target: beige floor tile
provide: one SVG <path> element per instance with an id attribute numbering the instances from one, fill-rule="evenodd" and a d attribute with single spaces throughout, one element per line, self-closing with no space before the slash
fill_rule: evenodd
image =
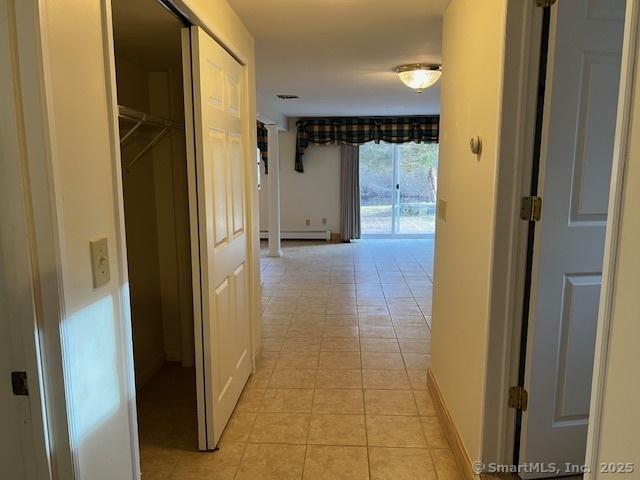
<path id="1" fill-rule="evenodd" d="M 287 338 L 284 342 L 282 346 L 282 352 L 320 352 L 321 338 Z"/>
<path id="2" fill-rule="evenodd" d="M 400 352 L 397 339 L 373 338 L 361 338 L 361 348 L 363 352 L 392 353 L 396 352 Z"/>
<path id="3" fill-rule="evenodd" d="M 268 352 L 278 352 L 282 349 L 285 339 L 283 338 L 262 338 L 262 345 L 263 351 Z"/>
<path id="4" fill-rule="evenodd" d="M 260 356 L 256 360 L 256 364 L 258 369 L 273 369 L 275 366 L 279 357 L 279 352 L 268 352 L 262 351 Z"/>
<path id="5" fill-rule="evenodd" d="M 368 325 L 364 325 L 360 327 L 360 337 L 365 338 L 387 338 L 392 339 L 396 338 L 395 331 L 392 327 L 381 327 Z"/>
<path id="6" fill-rule="evenodd" d="M 323 369 L 319 369 L 316 380 L 316 388 L 333 389 L 331 388 L 344 389 L 362 389 L 362 374 L 361 370 Z"/>
<path id="7" fill-rule="evenodd" d="M 321 352 L 319 359 L 319 368 L 326 369 L 360 369 L 361 367 L 360 352 Z"/>
<path id="8" fill-rule="evenodd" d="M 422 424 L 429 448 L 433 449 L 444 448 L 449 448 L 447 437 L 437 416 L 430 416 L 428 417 L 422 417 Z"/>
<path id="9" fill-rule="evenodd" d="M 251 413 L 235 412 L 231 417 L 224 430 L 222 437 L 222 442 L 246 442 L 257 415 L 256 413 Z"/>
<path id="10" fill-rule="evenodd" d="M 306 303 L 298 304 L 295 311 L 296 314 L 302 313 L 317 314 L 326 314 L 326 306 L 323 301 L 322 303 Z"/>
<path id="11" fill-rule="evenodd" d="M 337 351 L 358 352 L 360 349 L 359 338 L 323 338 L 322 340 L 321 351 Z"/>
<path id="12" fill-rule="evenodd" d="M 257 413 L 260 409 L 265 393 L 265 389 L 260 388 L 256 388 L 246 387 L 242 393 L 236 406 L 235 411 L 242 412 Z"/>
<path id="13" fill-rule="evenodd" d="M 402 356 L 403 356 L 406 368 L 412 370 L 426 370 L 429 365 L 429 360 L 430 356 L 426 354 L 408 353 L 403 353 Z"/>
<path id="14" fill-rule="evenodd" d="M 259 444 L 248 444 L 237 473 L 236 480 L 301 480 L 305 458 L 306 447 L 303 445 L 281 445 Z"/>
<path id="15" fill-rule="evenodd" d="M 392 315 L 392 322 L 394 326 L 426 326 L 427 322 L 424 316 L 422 314 L 418 315 Z"/>
<path id="16" fill-rule="evenodd" d="M 363 384 L 365 389 L 410 389 L 410 385 L 408 377 L 404 370 L 362 370 Z"/>
<path id="17" fill-rule="evenodd" d="M 358 326 L 336 326 L 328 325 L 324 327 L 323 336 L 328 337 L 338 338 L 343 337 L 354 338 L 359 336 Z"/>
<path id="18" fill-rule="evenodd" d="M 436 480 L 436 473 L 428 449 L 371 447 L 369 450 L 369 459 L 371 471 L 371 480 Z"/>
<path id="19" fill-rule="evenodd" d="M 392 316 L 397 315 L 395 316 L 404 315 L 421 315 L 422 313 L 419 307 L 415 304 L 413 305 L 389 305 L 389 311 Z"/>
<path id="20" fill-rule="evenodd" d="M 323 326 L 307 325 L 303 325 L 295 324 L 288 328 L 287 338 L 317 338 L 322 336 Z"/>
<path id="21" fill-rule="evenodd" d="M 400 348 L 403 353 L 417 353 L 426 354 L 430 353 L 430 341 L 426 339 L 399 338 L 398 341 Z"/>
<path id="22" fill-rule="evenodd" d="M 375 295 L 357 294 L 357 306 L 382 306 L 386 305 L 386 301 L 383 295 Z"/>
<path id="23" fill-rule="evenodd" d="M 342 414 L 338 415 L 328 414 L 312 414 L 308 440 L 308 444 L 366 446 L 366 431 L 364 415 L 348 415 Z"/>
<path id="24" fill-rule="evenodd" d="M 429 417 L 438 415 L 435 405 L 431 396 L 428 390 L 414 390 L 413 392 L 418 409 L 419 415 L 424 416 L 430 416 Z"/>
<path id="25" fill-rule="evenodd" d="M 426 370 L 407 370 L 407 374 L 409 378 L 410 383 L 413 390 L 427 390 L 427 382 L 426 384 L 427 377 Z"/>
<path id="26" fill-rule="evenodd" d="M 318 352 L 281 352 L 277 363 L 276 368 L 299 368 L 303 369 L 316 368 L 318 367 Z"/>
<path id="27" fill-rule="evenodd" d="M 267 389 L 262 404 L 261 412 L 278 413 L 311 413 L 313 401 L 313 389 Z"/>
<path id="28" fill-rule="evenodd" d="M 314 369 L 303 369 L 281 368 L 279 369 L 275 369 L 268 384 L 269 388 L 313 388 L 315 384 L 316 370 Z"/>
<path id="29" fill-rule="evenodd" d="M 448 449 L 432 449 L 430 451 L 433 463 L 439 480 L 462 480 L 459 470 L 452 452 Z"/>
<path id="30" fill-rule="evenodd" d="M 363 351 L 362 354 L 362 368 L 365 369 L 394 370 L 404 370 L 405 366 L 402 355 L 399 353 L 382 353 Z"/>
<path id="31" fill-rule="evenodd" d="M 369 480 L 367 448 L 363 447 L 325 446 L 309 445 L 307 449 L 304 470 L 303 480 Z"/>
<path id="32" fill-rule="evenodd" d="M 421 421 L 419 417 L 405 416 L 396 416 L 366 415 L 366 420 L 368 440 L 369 446 L 407 447 L 426 448 L 427 444 L 422 429 Z"/>
<path id="33" fill-rule="evenodd" d="M 306 444 L 308 432 L 309 427 L 310 415 L 302 414 L 276 413 L 264 413 L 260 412 L 257 416 L 249 437 L 249 442 L 266 443 L 277 443 Z"/>
<path id="34" fill-rule="evenodd" d="M 391 415 L 404 415 L 417 416 L 418 412 L 413 394 L 410 390 L 365 390 L 364 393 L 366 414 Z"/>
<path id="35" fill-rule="evenodd" d="M 364 409 L 363 395 L 362 390 L 320 389 L 316 389 L 314 394 L 313 405 L 313 414 L 364 414 Z"/>
<path id="36" fill-rule="evenodd" d="M 325 318 L 325 326 L 358 326 L 358 319 L 357 315 L 327 315 Z"/>
<path id="37" fill-rule="evenodd" d="M 357 308 L 358 315 L 389 315 L 388 309 L 386 305 L 374 306 L 369 306 L 359 305 Z"/>
<path id="38" fill-rule="evenodd" d="M 359 325 L 362 326 L 392 327 L 393 325 L 391 321 L 391 317 L 387 315 L 359 315 Z"/>
<path id="39" fill-rule="evenodd" d="M 326 312 L 327 314 L 340 315 L 353 315 L 357 314 L 357 310 L 355 305 L 342 305 L 328 304 Z"/>
<path id="40" fill-rule="evenodd" d="M 247 387 L 252 388 L 266 388 L 272 373 L 274 369 L 264 367 L 266 368 L 260 368 L 253 374 L 249 378 L 247 383 Z"/>
<path id="41" fill-rule="evenodd" d="M 207 479 L 216 480 L 233 480 L 243 455 L 245 448 L 245 443 L 225 442 L 219 446 L 219 450 L 215 452 L 195 452 L 181 453 L 178 458 L 178 463 L 170 480 L 203 480 Z M 148 475 L 142 477 L 146 479 Z"/>
<path id="42" fill-rule="evenodd" d="M 408 338 L 425 340 L 430 338 L 430 330 L 426 325 L 422 326 L 397 326 L 396 324 L 395 328 L 398 339 Z"/>
<path id="43" fill-rule="evenodd" d="M 275 325 L 277 324 L 289 326 L 291 322 L 292 314 L 262 314 L 262 320 L 264 325 L 272 324 Z"/>
<path id="44" fill-rule="evenodd" d="M 263 325 L 262 336 L 264 339 L 269 338 L 281 338 L 286 337 L 289 326 L 287 325 Z"/>

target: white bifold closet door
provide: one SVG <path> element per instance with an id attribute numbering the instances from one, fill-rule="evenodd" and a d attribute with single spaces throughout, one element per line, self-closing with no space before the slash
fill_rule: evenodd
<path id="1" fill-rule="evenodd" d="M 194 262 L 194 279 L 196 362 L 198 401 L 199 446 L 202 450 L 215 448 L 252 370 L 247 267 L 248 246 L 246 205 L 245 152 L 242 126 L 245 97 L 245 68 L 201 28 L 192 26 L 183 33 L 186 115 L 188 120 L 192 115 L 195 147 L 190 149 L 190 206 L 192 218 L 192 252 L 200 258 Z"/>

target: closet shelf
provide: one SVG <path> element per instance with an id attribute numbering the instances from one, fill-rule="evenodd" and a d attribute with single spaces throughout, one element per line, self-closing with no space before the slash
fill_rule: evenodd
<path id="1" fill-rule="evenodd" d="M 131 162 L 127 164 L 126 169 L 129 170 L 140 158 L 157 144 L 173 128 L 183 129 L 184 125 L 180 122 L 176 122 L 164 117 L 143 112 L 127 107 L 119 105 L 119 119 L 134 123 L 134 124 L 121 138 L 120 142 L 123 146 L 140 127 L 148 126 L 160 128 L 160 130 L 135 156 Z"/>

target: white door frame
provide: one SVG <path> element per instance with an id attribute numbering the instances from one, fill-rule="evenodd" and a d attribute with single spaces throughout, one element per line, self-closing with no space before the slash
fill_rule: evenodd
<path id="1" fill-rule="evenodd" d="M 248 260 L 251 330 L 252 364 L 255 372 L 255 361 L 258 351 L 256 346 L 260 338 L 260 332 L 255 329 L 255 319 L 260 317 L 259 264 L 259 231 L 256 169 L 254 163 L 254 148 L 257 142 L 255 129 L 245 124 L 243 128 L 243 136 L 249 139 L 244 146 L 244 158 L 247 163 L 245 170 L 247 190 L 245 200 L 247 207 L 251 208 L 247 228 Z M 119 259 L 122 272 L 127 272 L 126 255 L 126 244 L 124 224 L 124 201 L 121 177 L 120 147 L 115 59 L 111 0 L 101 0 L 104 36 L 103 41 L 107 87 L 110 98 L 112 158 L 113 167 L 116 173 L 117 191 L 114 192 L 114 200 L 120 231 L 117 239 Z M 171 4 L 193 25 L 199 26 L 213 38 L 243 66 L 248 66 L 247 57 L 229 41 L 225 41 L 195 12 L 186 5 L 183 0 L 162 0 Z M 133 457 L 140 476 L 139 452 L 137 423 L 137 411 L 135 397 L 135 378 L 132 349 L 128 356 L 127 375 L 129 387 L 129 412 L 132 443 L 131 448 Z M 127 345 L 132 345 L 130 309 L 127 304 L 126 308 L 128 329 L 122 341 Z M 245 67 L 245 98 L 250 98 L 249 90 L 253 84 L 250 80 L 251 70 Z M 250 109 L 250 102 L 244 102 L 245 118 L 255 118 Z M 194 328 L 199 318 L 197 311 L 197 300 L 194 304 Z M 204 392 L 198 392 L 198 409 L 204 408 L 200 398 Z M 202 446 L 203 432 L 198 429 L 198 443 Z M 191 92 L 191 86 L 185 86 L 185 96 Z M 198 254 L 192 258 L 192 262 L 199 262 L 200 258 Z M 187 138 L 188 147 L 194 139 Z M 187 126 L 191 128 L 191 123 L 187 121 Z M 194 285 L 194 298 L 197 293 Z"/>
<path id="2" fill-rule="evenodd" d="M 531 171 L 532 135 L 535 122 L 533 108 L 537 92 L 537 59 L 532 59 L 531 48 L 538 48 L 540 39 L 540 12 L 536 10 L 535 1 L 509 3 L 509 18 L 506 38 L 507 52 L 505 59 L 505 96 L 503 100 L 501 151 L 496 208 L 496 231 L 502 225 L 509 234 L 496 239 L 494 249 L 489 337 L 482 435 L 482 462 L 487 463 L 511 464 L 515 427 L 513 410 L 507 407 L 506 397 L 508 389 L 517 378 L 523 291 L 524 268 L 527 251 L 527 238 L 518 215 L 520 198 L 528 194 Z M 629 129 L 636 54 L 638 50 L 638 28 L 640 16 L 640 0 L 627 0 L 621 68 L 621 77 L 603 269 L 603 280 L 600 300 L 590 412 L 590 422 L 585 463 L 591 473 L 586 473 L 585 480 L 598 478 L 598 458 L 600 423 L 608 354 L 611 311 L 615 286 L 615 270 L 626 159 L 629 142 Z"/>

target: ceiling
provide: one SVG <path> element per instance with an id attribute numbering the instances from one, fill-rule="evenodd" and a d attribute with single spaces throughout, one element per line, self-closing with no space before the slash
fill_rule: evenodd
<path id="1" fill-rule="evenodd" d="M 111 0 L 112 6 L 115 51 L 117 56 L 125 59 L 148 71 L 161 71 L 181 67 L 181 21 L 156 0 Z"/>
<path id="2" fill-rule="evenodd" d="M 393 68 L 401 64 L 421 62 L 441 63 L 442 13 L 450 0 L 228 0 L 256 39 L 257 89 L 261 98 L 287 116 L 318 116 L 432 114 L 439 112 L 439 83 L 419 95 L 401 83 Z M 293 94 L 302 97 L 296 100 L 278 100 L 276 94 Z"/>

